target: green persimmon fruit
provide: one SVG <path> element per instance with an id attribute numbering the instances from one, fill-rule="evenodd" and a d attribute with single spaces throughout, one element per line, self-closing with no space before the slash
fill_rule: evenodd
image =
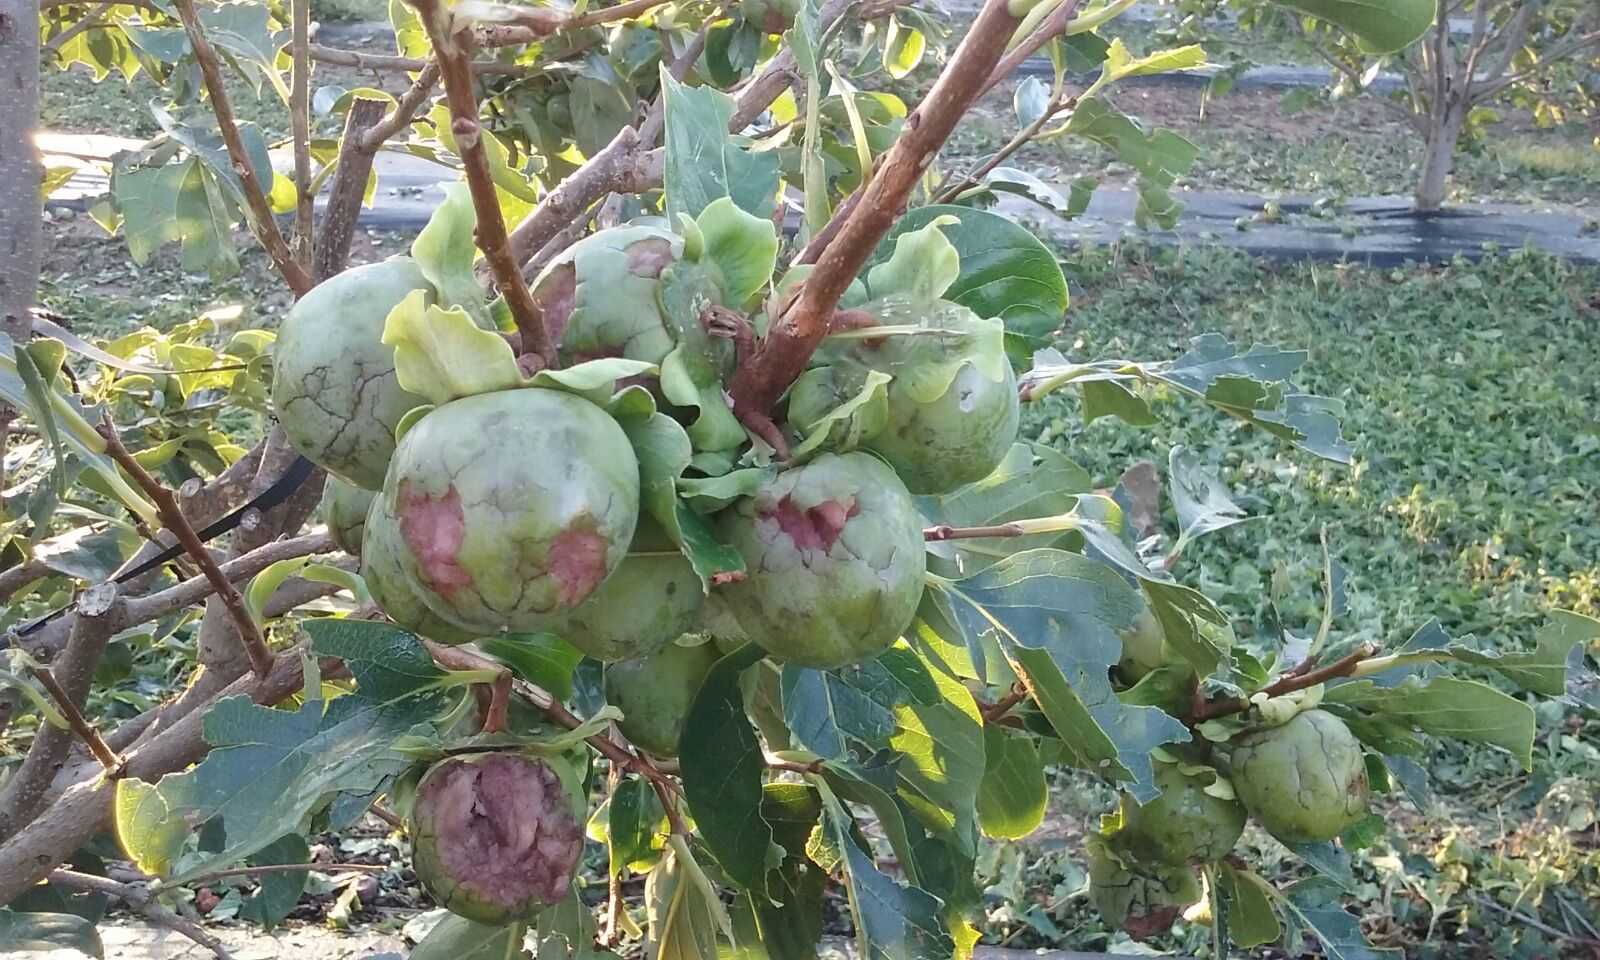
<path id="1" fill-rule="evenodd" d="M 1143 941 L 1167 931 L 1185 908 L 1199 900 L 1203 893 L 1198 877 L 1191 866 L 1143 863 L 1100 837 L 1092 837 L 1088 844 L 1088 868 L 1091 898 L 1104 919 L 1109 925 L 1127 932 L 1134 940 Z"/>
<path id="2" fill-rule="evenodd" d="M 605 689 L 608 702 L 622 710 L 624 717 L 618 724 L 622 733 L 634 744 L 658 757 L 676 757 L 679 751 L 679 742 L 690 706 L 706 675 L 719 658 L 715 644 L 703 639 L 691 646 L 672 642 L 649 656 L 608 665 L 605 670 Z"/>
<path id="3" fill-rule="evenodd" d="M 604 357 L 624 357 L 658 364 L 675 347 L 675 339 L 659 306 L 657 292 L 662 271 L 683 256 L 683 238 L 661 227 L 629 224 L 601 230 L 577 242 L 544 267 L 530 288 L 564 362 L 571 363 Z"/>
<path id="4" fill-rule="evenodd" d="M 446 621 L 430 610 L 408 581 L 400 565 L 399 526 L 386 511 L 382 497 L 374 497 L 364 527 L 360 573 L 378 607 L 396 624 L 422 637 L 449 645 L 459 645 L 479 638 L 483 633 L 463 629 Z"/>
<path id="5" fill-rule="evenodd" d="M 505 630 L 535 632 L 547 630 L 584 602 L 622 563 L 637 526 L 640 487 L 638 462 L 625 432 L 609 414 L 589 401 L 554 389 L 524 388 L 471 396 L 446 403 L 422 416 L 403 436 L 393 458 L 380 499 L 397 522 L 400 565 L 415 592 L 435 614 L 464 629 L 490 634 Z"/>
<path id="6" fill-rule="evenodd" d="M 1234 738 L 1230 757 L 1234 790 L 1251 815 L 1272 835 L 1286 843 L 1329 841 L 1366 816 L 1371 789 L 1360 743 L 1344 723 L 1330 712 L 1314 709 L 1299 713 L 1285 724 L 1244 733 Z"/>
<path id="7" fill-rule="evenodd" d="M 1004 364 L 1004 377 L 994 381 L 972 364 L 963 364 L 946 390 L 931 401 L 922 402 L 894 381 L 888 387 L 888 420 L 883 429 L 866 444 L 891 464 L 913 494 L 943 494 L 991 475 L 1017 438 L 1020 422 L 1020 405 L 1016 376 L 1009 364 Z"/>
<path id="8" fill-rule="evenodd" d="M 744 633 L 775 659 L 824 670 L 873 658 L 891 645 L 910 624 L 923 592 L 925 565 L 923 523 L 906 488 L 890 467 L 868 453 L 824 454 L 804 465 L 783 471 L 725 511 L 719 519 L 723 539 L 740 551 L 746 563 L 746 579 L 716 589 Z"/>
<path id="9" fill-rule="evenodd" d="M 1176 866 L 1191 862 L 1216 862 L 1228 854 L 1241 836 L 1247 817 L 1245 809 L 1238 802 L 1210 795 L 1204 791 L 1210 777 L 1185 775 L 1177 764 L 1156 762 L 1154 779 L 1163 792 L 1141 807 L 1124 795 L 1122 803 L 1123 828 L 1117 835 L 1122 844 L 1141 860 Z"/>
<path id="10" fill-rule="evenodd" d="M 439 761 L 426 772 L 417 787 L 408 826 L 413 845 L 413 867 L 422 886 L 441 906 L 463 917 L 489 926 L 531 919 L 542 908 L 566 899 L 585 840 L 566 790 L 556 772 L 542 760 L 508 751 L 455 756 Z"/>
<path id="11" fill-rule="evenodd" d="M 1122 643 L 1122 654 L 1117 668 L 1126 681 L 1135 682 L 1167 662 L 1164 630 L 1152 610 L 1147 605 L 1142 607 L 1133 624 L 1118 632 Z"/>
<path id="12" fill-rule="evenodd" d="M 287 437 L 297 452 L 356 486 L 375 490 L 382 486 L 386 468 L 395 448 L 395 430 L 404 414 L 425 402 L 398 385 L 392 348 L 380 340 L 389 312 L 414 290 L 426 290 L 428 302 L 433 302 L 433 291 L 415 262 L 408 257 L 398 257 L 349 269 L 321 283 L 294 304 L 281 323 L 273 350 L 272 403 Z"/>
<path id="13" fill-rule="evenodd" d="M 628 554 L 614 572 L 578 607 L 554 619 L 548 629 L 560 635 L 584 654 L 607 663 L 649 656 L 696 626 L 705 598 L 701 580 L 680 550 L 667 539 L 656 524 L 642 518 Z"/>
<path id="14" fill-rule="evenodd" d="M 376 495 L 375 491 L 356 486 L 331 475 L 327 480 L 321 505 L 322 514 L 334 544 L 341 550 L 354 556 L 360 556 L 364 530 L 371 503 Z"/>

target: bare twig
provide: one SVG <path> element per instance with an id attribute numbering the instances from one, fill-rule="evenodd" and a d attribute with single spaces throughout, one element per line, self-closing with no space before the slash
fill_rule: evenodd
<path id="1" fill-rule="evenodd" d="M 745 423 L 759 423 L 802 370 L 824 336 L 838 300 L 903 211 L 912 190 L 962 116 L 976 100 L 986 79 L 999 61 L 1018 22 L 1003 0 L 988 0 L 928 95 L 906 120 L 902 134 L 888 152 L 857 207 L 820 258 L 792 308 L 776 319 L 755 356 L 737 371 L 730 387 L 735 411 Z"/>
<path id="2" fill-rule="evenodd" d="M 221 960 L 231 960 L 232 955 L 222 941 L 160 903 L 148 889 L 141 885 L 127 884 L 101 877 L 69 870 L 59 869 L 51 872 L 48 878 L 50 884 L 69 890 L 102 894 L 119 899 L 155 925 L 172 930 L 210 951 Z"/>
<path id="3" fill-rule="evenodd" d="M 1074 16 L 1079 5 L 1079 0 L 1065 0 L 1025 40 L 1006 54 L 991 72 L 983 84 L 979 96 L 983 96 L 1008 77 L 1023 63 L 1053 38 L 1062 34 Z"/>
<path id="4" fill-rule="evenodd" d="M 1328 680 L 1351 675 L 1362 661 L 1372 657 L 1375 651 L 1371 646 L 1363 645 L 1347 655 L 1332 663 L 1320 668 L 1301 672 L 1291 671 L 1258 692 L 1274 697 L 1315 686 Z M 1197 701 L 1191 719 L 1195 723 L 1249 710 L 1250 700 L 1239 698 L 1226 698 L 1215 701 Z"/>
<path id="5" fill-rule="evenodd" d="M 669 65 L 668 72 L 675 80 L 682 81 L 690 69 L 699 59 L 705 49 L 711 28 L 719 16 L 713 13 L 705 22 L 680 55 Z M 644 123 L 639 127 L 638 140 L 647 148 L 655 146 L 664 129 L 665 93 L 664 89 L 652 105 Z"/>
<path id="6" fill-rule="evenodd" d="M 486 134 L 479 122 L 479 109 L 469 65 L 472 38 L 470 30 L 454 31 L 450 11 L 435 0 L 408 0 L 418 12 L 432 42 L 441 73 L 452 118 L 451 132 L 463 162 L 477 217 L 476 238 L 519 331 L 524 355 L 534 354 L 547 369 L 559 364 L 539 306 L 535 303 L 520 270 L 520 262 L 513 254 L 482 139 Z"/>
<path id="7" fill-rule="evenodd" d="M 50 694 L 52 699 L 71 729 L 85 744 L 91 753 L 113 779 L 119 775 L 124 764 L 122 759 L 105 743 L 98 731 L 83 715 L 71 696 L 56 680 L 52 672 L 47 669 L 35 667 L 29 671 Z"/>
<path id="8" fill-rule="evenodd" d="M 290 108 L 293 145 L 294 176 L 297 195 L 295 253 L 303 268 L 310 272 L 313 264 L 314 224 L 310 146 L 310 98 L 309 85 L 311 68 L 308 53 L 309 40 L 310 0 L 292 0 L 292 67 Z"/>
<path id="9" fill-rule="evenodd" d="M 410 88 L 399 98 L 395 109 L 386 115 L 377 123 L 360 135 L 360 146 L 367 151 L 376 151 L 390 138 L 411 124 L 423 104 L 431 94 L 439 79 L 440 74 L 437 61 L 430 60 L 418 75 Z"/>
<path id="10" fill-rule="evenodd" d="M 351 67 L 364 70 L 415 73 L 425 69 L 430 61 L 399 56 L 374 54 L 314 44 L 308 46 L 308 55 L 312 60 L 333 65 Z M 510 63 L 494 60 L 476 60 L 471 63 L 472 72 L 477 75 L 500 75 L 521 76 L 544 71 L 547 65 Z"/>
<path id="11" fill-rule="evenodd" d="M 401 817 L 376 800 L 369 809 L 370 813 L 394 829 L 401 830 L 405 828 L 405 822 Z"/>
<path id="12" fill-rule="evenodd" d="M 241 185 L 250 214 L 252 230 L 295 295 L 302 296 L 314 286 L 311 275 L 293 256 L 276 223 L 269 203 L 241 138 L 224 83 L 218 58 L 206 37 L 192 0 L 174 0 L 174 5 L 183 24 L 219 125 L 220 132 Z"/>
<path id="13" fill-rule="evenodd" d="M 383 865 L 344 863 L 326 863 L 311 862 L 305 863 L 270 864 L 250 865 L 224 869 L 183 880 L 183 886 L 201 886 L 218 880 L 236 877 L 252 877 L 265 874 L 302 872 L 317 872 L 330 874 L 355 872 L 364 873 L 382 873 L 388 868 Z"/>
<path id="14" fill-rule="evenodd" d="M 257 676 L 264 677 L 271 671 L 273 657 L 258 626 L 246 608 L 242 595 L 218 567 L 214 558 L 189 523 L 172 492 L 153 478 L 122 444 L 114 425 L 108 419 L 102 425 L 100 433 L 106 438 L 108 455 L 122 468 L 156 506 L 163 523 L 200 567 L 210 585 L 227 608 L 237 627 L 246 653 Z M 181 3 L 191 4 L 193 0 L 177 0 Z"/>
<path id="15" fill-rule="evenodd" d="M 967 189 L 980 183 L 987 174 L 1034 138 L 1050 120 L 1072 105 L 1074 101 L 1055 95 L 1038 117 L 1023 128 L 1011 139 L 985 161 L 965 175 L 958 178 L 937 197 L 935 203 L 949 203 Z"/>

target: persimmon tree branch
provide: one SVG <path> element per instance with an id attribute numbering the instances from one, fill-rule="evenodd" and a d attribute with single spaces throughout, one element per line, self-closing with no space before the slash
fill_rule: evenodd
<path id="1" fill-rule="evenodd" d="M 1301 672 L 1292 671 L 1257 692 L 1273 697 L 1309 688 L 1333 679 L 1355 675 L 1361 663 L 1373 657 L 1375 649 L 1368 645 L 1362 645 L 1342 658 L 1322 667 Z M 1248 699 L 1230 697 L 1212 701 L 1198 700 L 1192 712 L 1191 721 L 1197 723 L 1248 710 L 1251 704 Z"/>
<path id="2" fill-rule="evenodd" d="M 555 349 L 546 329 L 542 312 L 533 300 L 508 237 L 482 138 L 490 134 L 482 129 L 470 65 L 471 29 L 458 29 L 449 10 L 437 0 L 408 0 L 417 11 L 430 37 L 441 74 L 452 119 L 451 132 L 461 156 L 477 216 L 476 238 L 520 334 L 523 353 L 536 355 L 547 369 L 558 365 Z"/>
<path id="3" fill-rule="evenodd" d="M 218 58 L 205 35 L 192 0 L 173 0 L 200 69 L 203 82 L 218 122 L 220 133 L 245 197 L 253 232 L 296 297 L 303 296 L 313 285 L 311 274 L 293 255 L 275 220 L 269 203 L 244 146 L 224 83 Z"/>
<path id="4" fill-rule="evenodd" d="M 980 96 L 986 94 L 1009 76 L 1024 62 L 1051 40 L 1064 34 L 1079 6 L 1079 0 L 1062 0 L 1059 6 L 1025 39 L 1005 55 L 990 73 L 983 85 Z"/>
<path id="5" fill-rule="evenodd" d="M 232 582 L 221 572 L 214 558 L 191 526 L 172 492 L 152 477 L 122 443 L 113 424 L 107 419 L 99 430 L 107 443 L 107 453 L 129 476 L 156 506 L 163 523 L 199 566 L 212 589 L 225 605 L 237 628 L 245 651 L 257 676 L 264 677 L 271 671 L 273 657 L 258 626 L 247 610 L 242 596 Z"/>
<path id="6" fill-rule="evenodd" d="M 764 418 L 800 373 L 828 330 L 828 323 L 841 296 L 903 212 L 912 191 L 956 125 L 980 95 L 984 84 L 1004 53 L 1007 42 L 1019 23 L 1004 0 L 988 0 L 926 98 L 906 119 L 904 129 L 864 191 L 861 202 L 817 261 L 817 265 L 789 310 L 774 323 L 753 359 L 737 371 L 730 386 L 735 411 L 746 423 Z"/>
<path id="7" fill-rule="evenodd" d="M 296 194 L 295 256 L 304 269 L 310 271 L 313 265 L 314 223 L 310 143 L 310 63 L 307 49 L 309 45 L 310 0 L 291 0 L 292 38 L 292 63 L 290 112 L 293 146 L 294 178 Z"/>
<path id="8" fill-rule="evenodd" d="M 64 869 L 51 871 L 48 878 L 50 885 L 63 889 L 79 892 L 96 893 L 121 900 L 133 911 L 157 926 L 176 932 L 211 952 L 221 960 L 231 960 L 232 954 L 220 940 L 196 924 L 161 904 L 146 886 L 123 883 L 103 877 Z"/>

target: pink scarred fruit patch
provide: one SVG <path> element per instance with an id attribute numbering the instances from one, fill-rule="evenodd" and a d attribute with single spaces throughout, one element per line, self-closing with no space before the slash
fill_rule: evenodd
<path id="1" fill-rule="evenodd" d="M 760 511 L 760 519 L 775 523 L 781 533 L 789 538 L 798 550 L 827 552 L 839 538 L 849 520 L 859 514 L 860 509 L 856 498 L 852 497 L 847 500 L 827 500 L 804 510 L 789 496 L 784 496 L 773 508 Z"/>
<path id="2" fill-rule="evenodd" d="M 453 912 L 490 924 L 525 918 L 538 907 L 565 899 L 583 846 L 582 831 L 558 776 L 545 762 L 519 754 L 497 753 L 446 759 L 429 771 L 419 787 L 413 813 L 419 878 L 434 898 Z"/>
<path id="3" fill-rule="evenodd" d="M 556 581 L 560 601 L 567 609 L 576 606 L 589 596 L 607 576 L 607 539 L 597 532 L 591 523 L 585 527 L 571 526 L 555 537 L 551 544 L 549 554 L 549 575 Z"/>
<path id="4" fill-rule="evenodd" d="M 472 585 L 473 577 L 458 561 L 465 534 L 465 517 L 459 495 L 454 486 L 448 487 L 443 495 L 432 498 L 404 480 L 399 488 L 396 512 L 404 543 L 416 559 L 420 575 L 432 589 L 447 598 L 457 590 Z"/>

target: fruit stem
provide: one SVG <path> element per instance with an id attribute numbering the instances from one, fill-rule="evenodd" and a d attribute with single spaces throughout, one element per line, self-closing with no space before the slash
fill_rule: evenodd
<path id="1" fill-rule="evenodd" d="M 1330 679 L 1366 674 L 1358 672 L 1363 662 L 1371 659 L 1376 651 L 1371 645 L 1364 644 L 1338 660 L 1321 668 L 1298 673 L 1292 671 L 1259 691 L 1273 697 L 1315 686 Z M 1195 724 L 1246 710 L 1250 707 L 1250 700 L 1230 697 L 1208 702 L 1197 698 L 1190 721 Z"/>

